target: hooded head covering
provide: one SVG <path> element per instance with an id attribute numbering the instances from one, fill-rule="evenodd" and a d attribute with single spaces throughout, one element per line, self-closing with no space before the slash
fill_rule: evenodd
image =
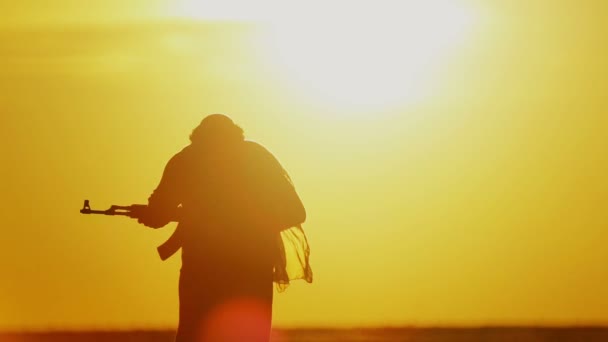
<path id="1" fill-rule="evenodd" d="M 206 142 L 219 142 L 240 141 L 244 141 L 244 131 L 227 116 L 223 114 L 212 114 L 205 117 L 197 127 L 191 132 L 190 139 L 193 144 L 198 144 Z"/>

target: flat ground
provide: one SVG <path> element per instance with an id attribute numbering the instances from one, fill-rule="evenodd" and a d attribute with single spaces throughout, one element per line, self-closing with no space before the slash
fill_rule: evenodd
<path id="1" fill-rule="evenodd" d="M 346 342 L 350 341 L 357 342 L 486 342 L 586 342 L 608 342 L 608 327 L 570 328 L 544 328 L 522 327 L 498 328 L 430 328 L 426 329 L 410 328 L 364 329 L 293 329 L 287 330 L 275 329 L 273 342 Z M 0 342 L 139 342 L 172 342 L 173 331 L 108 331 L 106 332 L 58 332 L 36 333 L 8 333 L 0 334 Z"/>

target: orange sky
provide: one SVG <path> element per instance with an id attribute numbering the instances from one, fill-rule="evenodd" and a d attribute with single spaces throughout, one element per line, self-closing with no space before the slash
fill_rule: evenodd
<path id="1" fill-rule="evenodd" d="M 401 24 L 396 11 L 363 11 L 358 13 L 400 24 L 377 29 L 363 24 L 365 17 L 343 18 L 349 31 L 301 30 L 278 21 L 268 25 L 216 21 L 230 16 L 218 10 L 217 18 L 196 14 L 188 17 L 165 1 L 89 1 L 86 9 L 78 1 L 61 0 L 51 9 L 30 0 L 0 5 L 0 98 L 2 162 L 0 202 L 3 246 L 0 250 L 0 329 L 119 327 L 166 327 L 176 325 L 178 257 L 161 263 L 154 249 L 174 228 L 152 232 L 124 218 L 90 217 L 76 213 L 86 197 L 96 207 L 143 202 L 155 186 L 167 159 L 187 143 L 188 134 L 206 113 L 221 112 L 231 115 L 251 139 L 259 141 L 275 153 L 291 174 L 308 209 L 309 219 L 305 225 L 312 248 L 314 285 L 296 284 L 275 299 L 275 325 L 315 325 L 608 323 L 608 233 L 608 138 L 608 73 L 603 1 L 566 2 L 512 1 L 501 5 L 478 1 L 456 1 L 469 15 L 450 16 L 457 9 L 439 1 L 424 10 L 428 19 Z"/>

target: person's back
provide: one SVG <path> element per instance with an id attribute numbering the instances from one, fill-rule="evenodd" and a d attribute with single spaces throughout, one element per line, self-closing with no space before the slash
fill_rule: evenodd
<path id="1" fill-rule="evenodd" d="M 269 341 L 273 286 L 279 274 L 282 285 L 290 280 L 285 269 L 285 247 L 281 240 L 281 230 L 305 221 L 305 212 L 286 173 L 274 156 L 259 144 L 244 140 L 243 131 L 224 115 L 211 115 L 204 119 L 191 136 L 192 143 L 177 154 L 169 161 L 159 185 L 150 198 L 149 206 L 155 217 L 141 222 L 155 227 L 164 225 L 163 217 L 180 205 L 181 219 L 177 229 L 182 250 L 182 267 L 180 279 L 180 321 L 176 341 L 223 341 L 224 337 L 236 338 L 232 333 L 239 331 L 238 341 Z M 296 203 L 292 214 L 282 208 L 290 201 Z M 311 282 L 307 254 L 305 264 L 309 274 L 307 280 Z M 247 322 L 258 322 L 253 325 L 241 326 Z M 304 237 L 305 250 L 307 245 Z"/>
<path id="2" fill-rule="evenodd" d="M 235 281 L 249 281 L 251 277 L 259 277 L 262 270 L 272 273 L 274 250 L 276 246 L 276 230 L 270 229 L 269 215 L 262 215 L 260 189 L 263 183 L 257 171 L 264 161 L 259 152 L 260 147 L 251 148 L 254 143 L 244 141 L 227 149 L 198 149 L 194 147 L 183 150 L 183 169 L 188 180 L 183 186 L 184 191 L 182 205 L 184 216 L 181 226 L 183 236 L 182 257 L 183 267 L 193 267 L 199 270 L 221 268 L 222 277 Z"/>

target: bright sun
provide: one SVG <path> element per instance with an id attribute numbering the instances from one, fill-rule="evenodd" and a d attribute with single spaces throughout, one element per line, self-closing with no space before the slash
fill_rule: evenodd
<path id="1" fill-rule="evenodd" d="M 301 96 L 311 99 L 323 106 L 329 105 L 348 110 L 386 107 L 411 103 L 424 98 L 432 90 L 431 82 L 442 64 L 447 62 L 451 51 L 465 39 L 475 19 L 471 9 L 453 0 L 390 1 L 384 0 L 354 2 L 309 0 L 306 5 L 268 0 L 256 1 L 254 6 L 248 1 L 224 1 L 215 6 L 205 2 L 183 0 L 175 9 L 178 15 L 207 20 L 244 20 L 265 22 L 269 27 L 260 48 L 267 52 L 267 58 L 271 68 Z"/>

